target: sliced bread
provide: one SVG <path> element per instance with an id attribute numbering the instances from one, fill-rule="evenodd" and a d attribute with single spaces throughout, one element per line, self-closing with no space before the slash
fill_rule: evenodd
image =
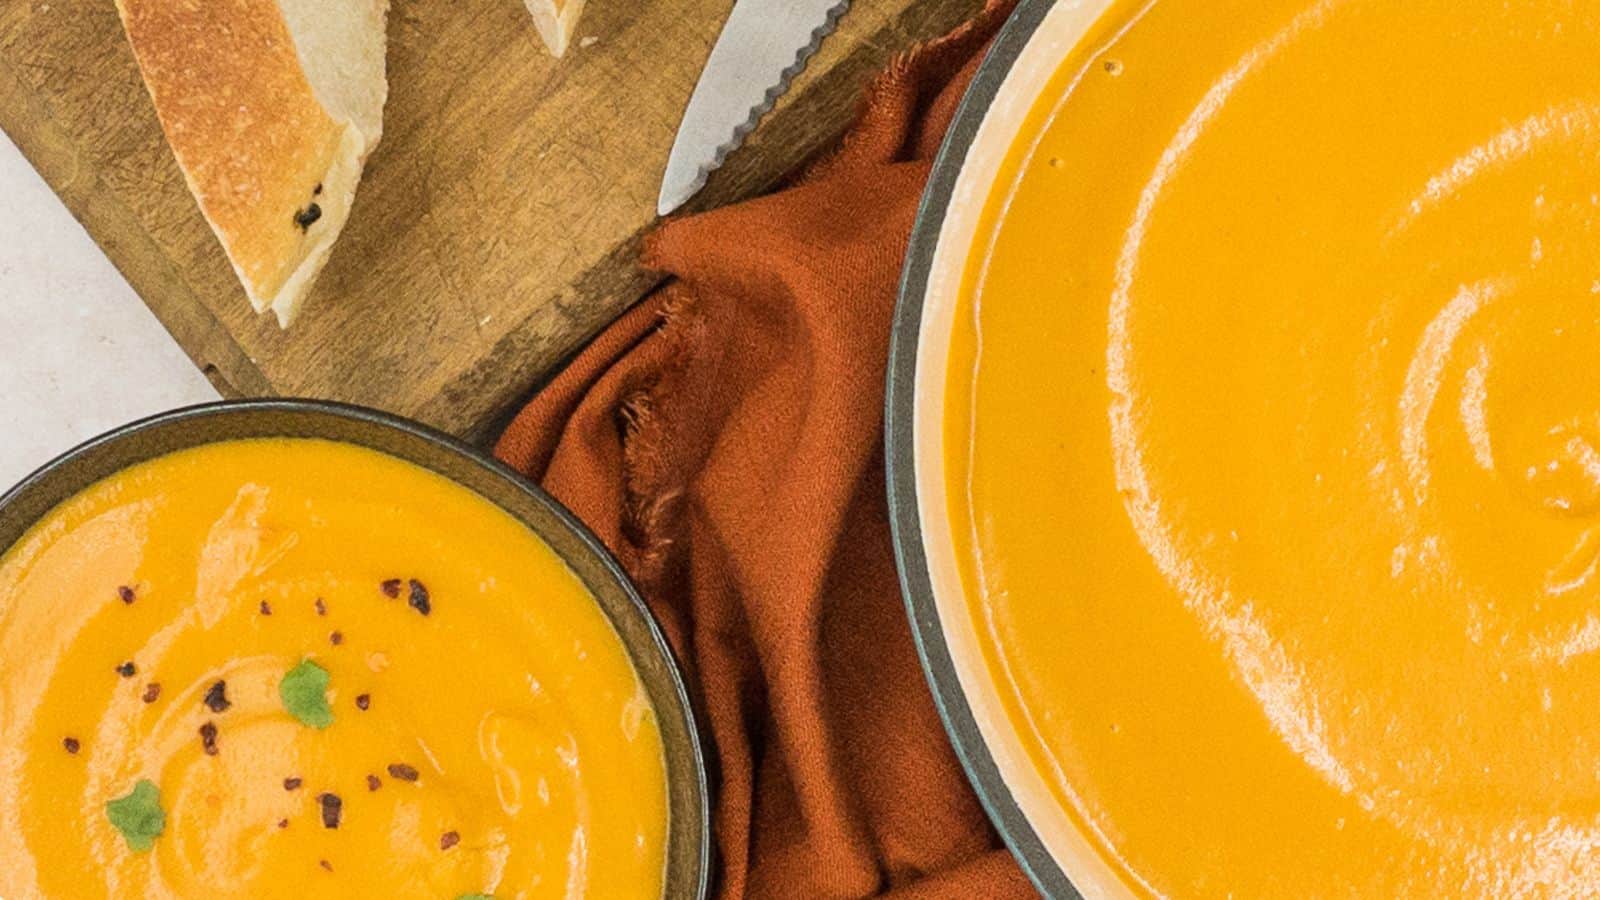
<path id="1" fill-rule="evenodd" d="M 387 88 L 385 61 L 386 0 L 116 0 L 122 19 L 169 144 L 201 209 L 222 244 L 257 312 L 272 310 L 285 328 L 293 321 L 346 222 L 367 157 L 380 139 Z"/>

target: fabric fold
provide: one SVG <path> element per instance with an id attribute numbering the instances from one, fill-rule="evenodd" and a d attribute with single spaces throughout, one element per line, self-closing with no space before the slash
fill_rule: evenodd
<path id="1" fill-rule="evenodd" d="M 779 193 L 664 224 L 647 242 L 644 263 L 673 279 L 612 325 L 514 419 L 496 449 L 501 459 L 542 484 L 595 531 L 636 581 L 682 659 L 716 755 L 715 829 L 721 897 L 1026 897 L 1034 892 L 990 828 L 949 744 L 918 663 L 894 568 L 883 477 L 882 418 L 884 371 L 901 263 L 933 156 L 982 52 L 1013 4 L 997 1 L 959 29 L 898 58 L 871 86 L 858 121 L 837 148 Z"/>

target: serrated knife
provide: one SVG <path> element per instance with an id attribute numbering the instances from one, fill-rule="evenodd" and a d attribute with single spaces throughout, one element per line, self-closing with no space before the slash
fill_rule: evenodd
<path id="1" fill-rule="evenodd" d="M 658 214 L 665 215 L 681 206 L 704 186 L 707 178 L 741 143 L 782 94 L 847 11 L 851 0 L 737 0 L 691 97 L 670 154 L 658 203 Z"/>

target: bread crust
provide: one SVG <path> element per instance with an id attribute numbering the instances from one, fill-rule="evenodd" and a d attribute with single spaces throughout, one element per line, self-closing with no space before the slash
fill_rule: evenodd
<path id="1" fill-rule="evenodd" d="M 285 321 L 293 313 L 344 220 L 355 184 L 346 185 L 350 197 L 323 197 L 323 183 L 336 165 L 355 166 L 357 179 L 362 159 L 348 160 L 352 146 L 364 157 L 365 142 L 351 135 L 352 126 L 329 116 L 304 73 L 293 38 L 275 0 L 117 0 L 117 6 L 165 134 L 201 209 L 226 250 L 257 311 L 274 307 Z M 324 215 L 329 204 L 343 205 L 336 215 Z"/>

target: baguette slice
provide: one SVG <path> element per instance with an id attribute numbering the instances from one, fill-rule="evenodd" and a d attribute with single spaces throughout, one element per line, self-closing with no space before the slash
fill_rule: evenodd
<path id="1" fill-rule="evenodd" d="M 571 43 L 586 0 L 526 0 L 526 5 L 544 42 L 554 56 L 562 57 Z"/>
<path id="2" fill-rule="evenodd" d="M 166 136 L 194 196 L 227 253 L 256 311 L 273 310 L 283 328 L 292 323 L 347 219 L 366 158 L 380 138 L 386 97 L 385 42 L 386 0 L 116 0 L 119 12 Z"/>

